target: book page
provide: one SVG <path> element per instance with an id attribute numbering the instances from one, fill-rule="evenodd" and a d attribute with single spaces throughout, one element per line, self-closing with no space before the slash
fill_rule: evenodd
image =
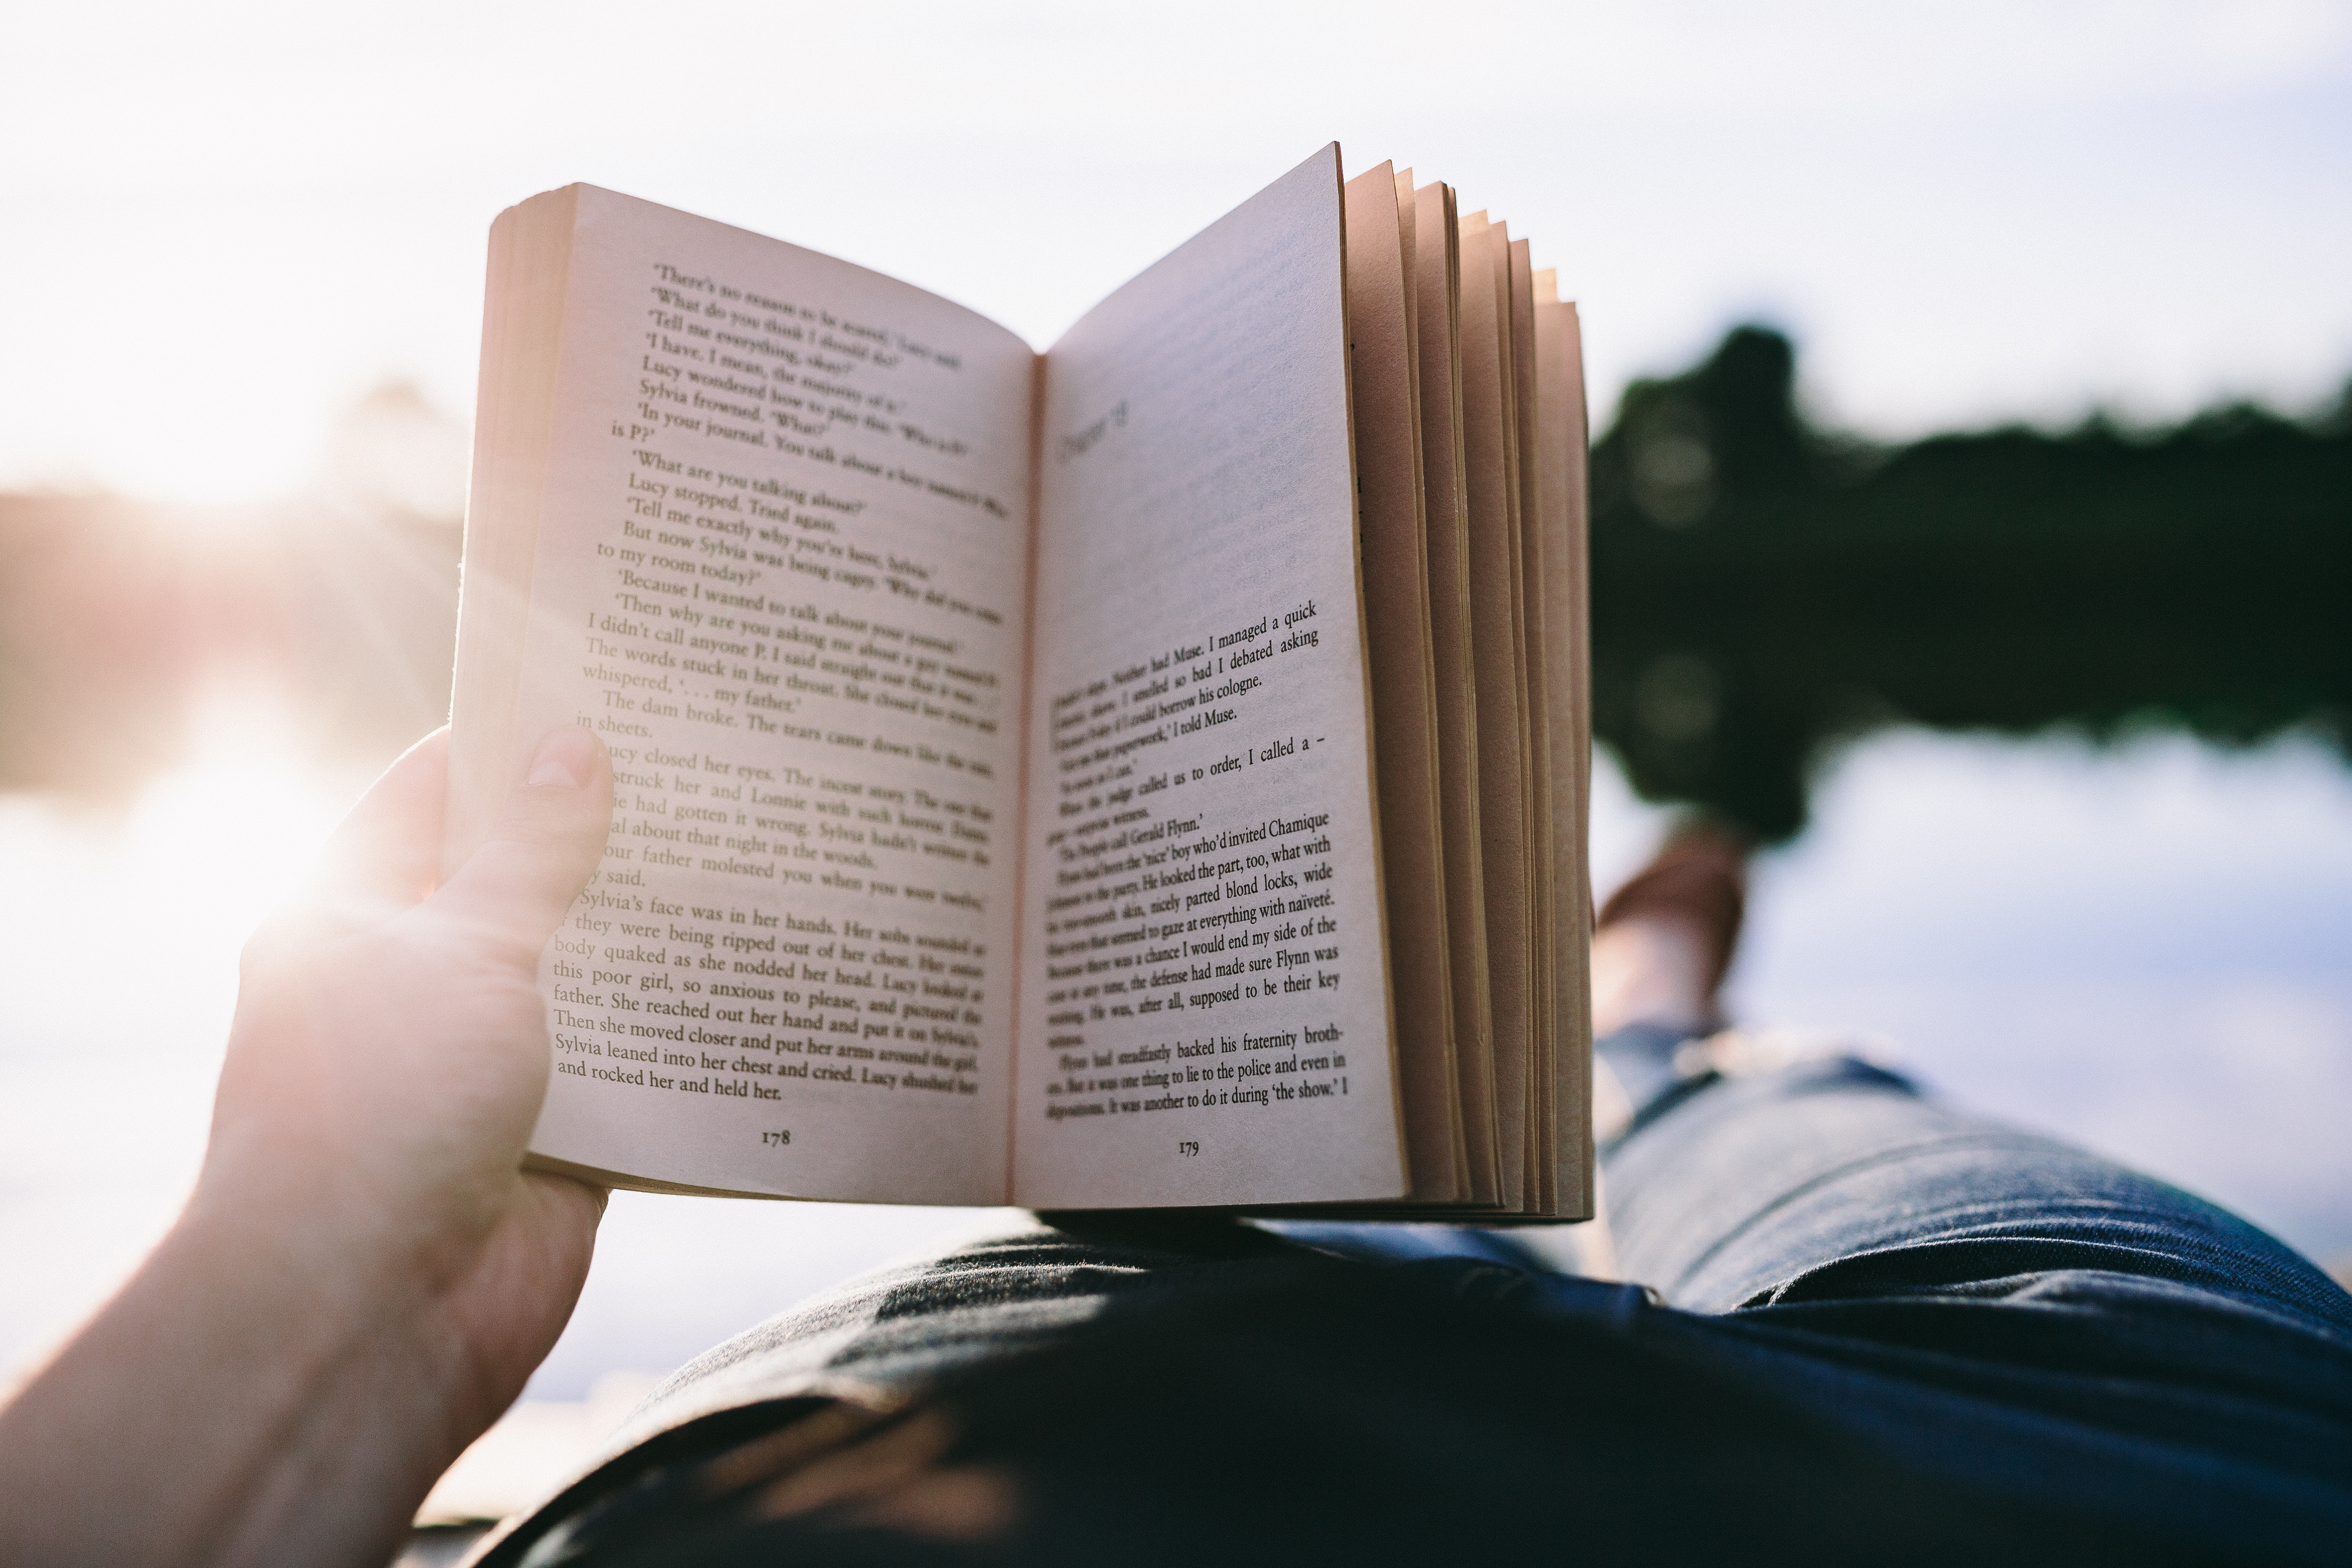
<path id="1" fill-rule="evenodd" d="M 1521 601 L 1526 646 L 1530 746 L 1528 755 L 1532 930 L 1530 951 L 1531 1047 L 1529 1162 L 1531 1208 L 1549 1215 L 1558 1206 L 1557 1060 L 1559 1052 L 1554 872 L 1555 846 L 1549 692 L 1564 671 L 1556 669 L 1557 645 L 1548 624 L 1546 566 L 1557 552 L 1545 544 L 1549 522 L 1542 509 L 1541 477 L 1549 433 L 1539 423 L 1535 308 L 1529 242 L 1509 239 L 1507 251 L 1520 506 Z M 1508 238 L 1504 226 L 1497 222 L 1496 231 Z"/>
<path id="2" fill-rule="evenodd" d="M 1016 1201 L 1040 1207 L 1259 1205 L 1397 1198 L 1406 1188 L 1393 1070 L 1350 447 L 1339 171 L 1329 147 L 1116 292 L 1048 353 L 1042 428 L 1020 1011 L 1021 1063 L 1013 1121 Z"/>
<path id="3" fill-rule="evenodd" d="M 561 332 L 580 186 L 543 193 L 501 214 L 490 231 L 475 434 L 475 458 L 467 502 L 459 622 L 452 699 L 452 741 L 443 849 L 443 875 L 483 839 L 513 784 L 517 678 L 528 619 L 530 584 L 547 472 L 543 458 L 556 389 L 556 357 L 551 350 Z"/>
<path id="4" fill-rule="evenodd" d="M 1349 328 L 1368 642 L 1371 662 L 1377 767 L 1391 945 L 1389 949 L 1412 1199 L 1448 1203 L 1465 1195 L 1454 1181 L 1460 1140 L 1438 805 L 1438 761 L 1421 440 L 1406 255 L 1394 170 L 1385 163 L 1350 180 L 1344 189 Z"/>
<path id="5" fill-rule="evenodd" d="M 457 746 L 502 795 L 545 730 L 577 721 L 603 734 L 615 762 L 616 813 L 604 860 L 543 963 L 557 1068 L 531 1145 L 536 1156 L 657 1186 L 899 1202 L 1001 1202 L 1004 1196 L 1030 403 L 1034 358 L 1021 340 L 956 305 L 849 264 L 648 204 L 580 186 L 544 458 L 543 493 L 528 583 L 505 585 L 530 606 L 504 733 L 468 730 L 462 702 Z M 531 453 L 478 451 L 477 494 L 488 473 Z M 500 585 L 468 576 L 467 597 L 491 604 Z M 475 517 L 486 537 L 532 520 Z M 479 823 L 482 802 L 459 802 L 452 821 Z"/>
<path id="6" fill-rule="evenodd" d="M 1503 1206 L 1516 1211 L 1527 1206 L 1532 1003 L 1528 965 L 1533 920 L 1529 878 L 1525 651 L 1521 615 L 1520 552 L 1517 534 L 1515 417 L 1511 406 L 1507 283 L 1503 248 L 1484 212 L 1461 218 L 1461 346 L 1479 754 L 1478 770 L 1496 1072 L 1499 1194 Z"/>
<path id="7" fill-rule="evenodd" d="M 1437 658 L 1439 634 L 1437 573 L 1427 535 L 1433 525 L 1427 510 L 1432 482 L 1424 468 L 1429 443 L 1420 426 L 1431 414 L 1423 401 L 1422 363 L 1421 244 L 1418 236 L 1419 202 L 1411 169 L 1395 172 L 1407 334 L 1407 360 L 1416 426 L 1415 471 L 1423 489 L 1420 515 L 1424 535 L 1420 555 L 1429 667 L 1431 742 L 1437 754 L 1439 838 L 1437 898 L 1447 931 L 1444 1024 L 1447 1033 L 1445 1054 L 1451 1068 L 1449 1142 L 1453 1156 L 1452 1184 L 1456 1201 L 1473 1200 L 1465 1086 L 1474 1068 L 1462 1047 L 1466 1028 L 1456 1012 L 1461 994 L 1462 937 L 1453 927 L 1452 868 L 1445 864 L 1448 826 L 1444 822 L 1443 689 Z M 1438 409 L 1441 418 L 1453 416 L 1449 400 Z"/>
<path id="8" fill-rule="evenodd" d="M 1556 277 L 1549 271 L 1535 274 L 1539 422 L 1547 438 L 1541 478 L 1548 665 L 1559 678 L 1549 682 L 1555 887 L 1559 892 L 1556 954 L 1557 1009 L 1562 1045 L 1554 1107 L 1560 1181 L 1559 1213 L 1587 1217 L 1593 1208 L 1590 1095 L 1591 1038 L 1589 965 L 1591 910 L 1586 844 L 1589 820 L 1589 657 L 1583 579 L 1586 440 L 1580 350 L 1573 305 L 1558 303 Z"/>
<path id="9" fill-rule="evenodd" d="M 1454 194 L 1434 182 L 1415 191 L 1419 351 L 1433 651 L 1438 695 L 1441 803 L 1455 1040 L 1469 1197 L 1484 1205 L 1498 1204 L 1501 1195 L 1483 843 L 1479 810 L 1476 664 L 1474 658 L 1469 531 L 1462 385 L 1460 253 Z"/>

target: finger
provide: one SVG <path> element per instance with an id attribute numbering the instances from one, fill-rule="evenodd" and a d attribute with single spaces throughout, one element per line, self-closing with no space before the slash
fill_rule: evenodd
<path id="1" fill-rule="evenodd" d="M 429 896 L 437 877 L 446 787 L 448 731 L 446 726 L 415 743 L 383 773 L 336 828 L 323 853 L 315 885 L 317 893 L 328 903 L 382 902 L 404 909 Z"/>
<path id="2" fill-rule="evenodd" d="M 612 815 L 612 776 L 609 757 L 602 742 L 584 727 L 553 731 L 542 741 L 523 783 L 515 789 L 485 841 L 424 907 L 432 916 L 454 922 L 466 940 L 490 945 L 511 961 L 533 965 L 596 866 L 604 851 Z"/>

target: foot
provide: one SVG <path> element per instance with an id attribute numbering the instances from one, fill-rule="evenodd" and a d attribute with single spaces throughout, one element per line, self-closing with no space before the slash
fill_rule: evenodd
<path id="1" fill-rule="evenodd" d="M 1650 863 L 1610 897 L 1598 914 L 1592 955 L 1593 1016 L 1595 1033 L 1603 1036 L 1633 1024 L 1654 1024 L 1696 1035 L 1712 1032 L 1723 1024 L 1717 995 L 1736 948 L 1744 915 L 1747 848 L 1725 831 L 1700 824 L 1677 830 Z"/>

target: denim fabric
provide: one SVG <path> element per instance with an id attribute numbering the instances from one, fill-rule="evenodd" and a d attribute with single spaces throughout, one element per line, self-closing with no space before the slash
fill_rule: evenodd
<path id="1" fill-rule="evenodd" d="M 1596 1066 L 1612 1072 L 1630 1102 L 1636 1129 L 1668 1100 L 1692 1085 L 1676 1071 L 1676 1054 L 1692 1038 L 1687 1031 L 1656 1025 L 1634 1024 L 1595 1041 Z"/>
<path id="2" fill-rule="evenodd" d="M 2352 1299 L 2290 1248 L 2208 1203 L 2050 1140 L 2018 1133 L 1933 1103 L 1892 1072 L 1835 1057 L 1754 1072 L 1716 1069 L 1664 1030 L 1601 1043 L 1638 1110 L 1603 1164 L 1621 1284 L 1547 1273 L 1516 1234 L 1430 1226 L 1284 1224 L 1280 1233 L 1192 1214 L 1071 1215 L 855 1283 L 756 1329 L 683 1370 L 635 1416 L 609 1459 L 506 1535 L 489 1560 L 534 1565 L 796 1561 L 1419 1561 L 1549 1550 L 1578 1539 L 1595 1555 L 1833 1562 L 2337 1561 L 2352 1533 Z M 823 1402 L 954 1410 L 961 1437 L 944 1461 L 1019 1479 L 1027 1510 L 1002 1540 L 955 1544 L 766 1515 L 746 1502 L 742 1454 Z"/>
<path id="3" fill-rule="evenodd" d="M 2053 1140 L 2019 1132 L 1922 1099 L 1905 1079 L 1853 1060 L 1826 1060 L 1754 1078 L 1716 1079 L 1638 1123 L 1603 1164 L 1620 1271 L 1656 1288 L 1671 1304 L 1706 1313 L 1762 1305 L 1988 1291 L 2031 1275 L 2084 1270 L 2191 1288 L 2323 1331 L 2352 1335 L 2352 1298 L 2316 1268 L 2271 1237 L 2206 1201 Z"/>

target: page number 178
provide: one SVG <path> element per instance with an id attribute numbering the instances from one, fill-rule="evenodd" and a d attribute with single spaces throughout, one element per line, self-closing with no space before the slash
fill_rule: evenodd
<path id="1" fill-rule="evenodd" d="M 1195 1141 L 1180 1141 L 1179 1147 L 1180 1155 L 1186 1157 L 1196 1157 L 1201 1152 L 1201 1144 Z"/>

